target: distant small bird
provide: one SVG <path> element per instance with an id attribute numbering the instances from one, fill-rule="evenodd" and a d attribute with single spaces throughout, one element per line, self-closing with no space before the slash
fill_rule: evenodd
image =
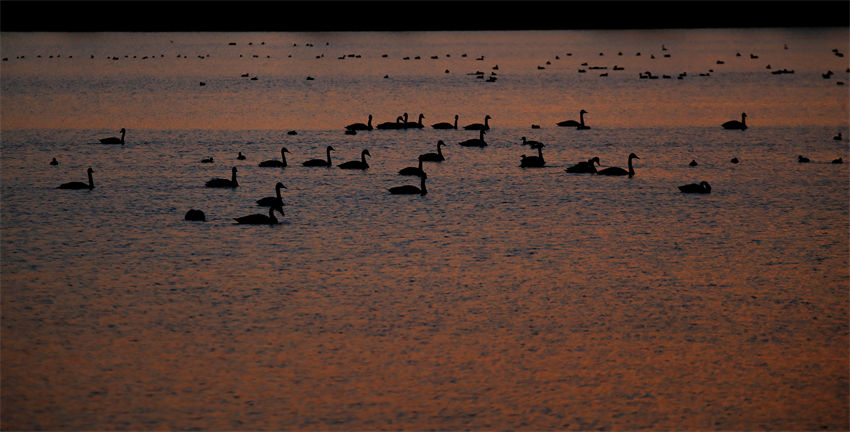
<path id="1" fill-rule="evenodd" d="M 126 131 L 123 127 L 120 131 L 121 137 L 119 138 L 115 137 L 111 137 L 100 139 L 100 143 L 105 144 L 121 144 L 121 145 L 125 144 L 125 133 Z"/>
<path id="2" fill-rule="evenodd" d="M 703 181 L 698 184 L 691 184 L 680 186 L 678 187 L 681 192 L 686 193 L 695 193 L 706 194 L 711 192 L 711 187 L 707 181 Z"/>
<path id="3" fill-rule="evenodd" d="M 798 162 L 801 163 L 806 163 L 810 162 L 810 159 L 801 155 L 799 155 L 798 158 Z"/>
<path id="4" fill-rule="evenodd" d="M 837 158 L 832 161 L 833 164 L 841 164 L 843 163 L 843 159 L 841 158 Z"/>
<path id="5" fill-rule="evenodd" d="M 240 152 L 242 151 L 238 152 L 237 159 L 240 160 L 245 160 L 246 158 L 247 157 Z"/>
<path id="6" fill-rule="evenodd" d="M 205 215 L 203 211 L 194 209 L 189 209 L 191 210 L 188 210 L 184 217 L 185 220 L 190 221 L 205 221 Z"/>
<path id="7" fill-rule="evenodd" d="M 209 157 L 201 160 L 201 163 L 213 163 L 214 161 L 213 157 Z"/>
<path id="8" fill-rule="evenodd" d="M 730 161 L 731 163 L 735 164 L 739 163 L 739 159 L 737 157 L 733 157 Z"/>
<path id="9" fill-rule="evenodd" d="M 54 165 L 54 166 L 59 164 L 55 157 L 54 157 L 50 163 L 50 165 Z"/>
<path id="10" fill-rule="evenodd" d="M 689 164 L 690 167 L 693 167 L 698 166 L 698 163 L 694 160 L 692 160 Z"/>
<path id="11" fill-rule="evenodd" d="M 837 141 L 841 141 L 843 139 L 841 131 L 835 136 L 832 138 Z"/>

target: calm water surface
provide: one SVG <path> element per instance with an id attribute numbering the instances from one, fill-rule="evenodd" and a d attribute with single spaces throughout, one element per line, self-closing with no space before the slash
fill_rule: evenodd
<path id="1" fill-rule="evenodd" d="M 665 430 L 844 430 L 848 429 L 848 232 L 850 208 L 847 164 L 829 163 L 848 154 L 848 104 L 846 60 L 831 51 L 849 52 L 846 28 L 624 32 L 252 33 L 2 34 L 2 223 L 2 425 L 4 429 L 126 430 L 177 429 L 248 430 L 506 429 L 539 430 L 640 429 Z M 427 163 L 427 196 L 392 196 L 387 188 L 419 181 L 396 173 L 445 140 L 445 163 Z M 284 182 L 285 217 L 279 226 L 240 226 L 232 218 L 265 211 L 254 200 L 272 195 L 276 181 Z M 563 168 L 596 155 L 604 166 L 624 166 L 631 152 L 637 153 L 634 178 L 566 174 Z M 404 112 L 426 115 L 425 129 L 342 134 L 346 123 L 392 121 Z M 457 146 L 477 133 L 428 128 L 459 114 L 461 126 L 492 115 L 486 149 Z M 372 154 L 367 172 L 301 167 L 301 161 L 322 157 L 330 144 L 334 163 L 357 159 L 364 148 Z M 522 136 L 545 142 L 546 168 L 520 169 Z M 235 191 L 205 188 L 206 179 L 228 176 L 235 165 L 240 185 Z M 56 190 L 60 183 L 85 180 L 88 166 L 95 170 L 93 191 Z M 713 185 L 710 195 L 681 195 L 676 186 L 705 180 Z M 748 131 L 725 131 L 718 125 L 747 111 Z M 591 130 L 555 127 L 557 121 L 576 118 L 583 108 Z M 279 159 L 282 146 L 290 150 L 287 169 L 257 167 L 261 160 Z M 94 144 L 123 127 L 128 129 L 125 146 Z M 182 215 L 191 207 L 204 210 L 208 222 L 185 222 Z M 469 74 L 478 71 L 498 77 L 493 83 Z M 645 71 L 672 79 L 639 79 Z"/>

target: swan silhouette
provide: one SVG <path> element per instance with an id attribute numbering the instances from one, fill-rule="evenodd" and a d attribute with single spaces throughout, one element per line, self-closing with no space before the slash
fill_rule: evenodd
<path id="1" fill-rule="evenodd" d="M 698 166 L 698 163 L 694 160 L 692 160 L 689 164 L 690 167 L 693 167 Z"/>
<path id="2" fill-rule="evenodd" d="M 230 188 L 239 186 L 237 180 L 237 168 L 232 166 L 232 179 L 228 180 L 223 178 L 214 178 L 206 182 L 206 187 L 226 188 L 230 186 Z"/>
<path id="3" fill-rule="evenodd" d="M 238 152 L 237 159 L 240 160 L 245 160 L 246 158 L 247 157 L 240 152 L 242 151 Z"/>
<path id="4" fill-rule="evenodd" d="M 194 209 L 189 209 L 191 210 L 188 210 L 184 217 L 185 220 L 190 221 L 205 221 L 205 215 L 203 211 Z"/>
<path id="5" fill-rule="evenodd" d="M 437 153 L 427 153 L 419 155 L 420 159 L 426 162 L 441 162 L 447 159 L 443 155 L 443 151 L 439 148 L 447 144 L 441 140 L 437 140 Z"/>
<path id="6" fill-rule="evenodd" d="M 520 167 L 526 168 L 529 167 L 542 167 L 546 164 L 542 154 L 542 147 L 546 146 L 543 144 L 541 144 L 531 147 L 538 149 L 538 156 L 530 156 L 522 155 Z"/>
<path id="7" fill-rule="evenodd" d="M 336 150 L 332 146 L 328 146 L 326 150 L 327 156 L 327 160 L 317 159 L 313 159 L 303 162 L 302 165 L 306 167 L 331 167 L 331 159 L 330 152 Z"/>
<path id="8" fill-rule="evenodd" d="M 681 186 L 677 186 L 682 193 L 695 193 L 706 194 L 711 192 L 711 187 L 708 182 L 702 181 L 698 184 L 689 184 Z"/>
<path id="9" fill-rule="evenodd" d="M 840 141 L 844 138 L 842 138 L 842 133 L 840 132 L 839 131 L 837 135 L 833 137 L 833 140 Z"/>
<path id="10" fill-rule="evenodd" d="M 373 130 L 372 121 L 373 117 L 370 113 L 368 116 L 368 124 L 359 123 L 355 123 L 345 126 L 345 130 L 346 129 L 350 131 Z"/>
<path id="11" fill-rule="evenodd" d="M 71 189 L 75 190 L 86 189 L 92 190 L 94 188 L 93 179 L 92 172 L 93 174 L 93 170 L 90 166 L 87 170 L 88 180 L 88 184 L 81 182 L 70 182 L 61 184 L 57 189 Z"/>
<path id="12" fill-rule="evenodd" d="M 475 123 L 464 126 L 465 131 L 466 130 L 488 130 L 490 129 L 489 125 L 488 120 L 492 118 L 490 115 L 485 115 L 483 124 L 479 123 Z"/>
<path id="13" fill-rule="evenodd" d="M 53 165 L 54 166 L 59 164 L 55 157 L 54 157 L 50 163 L 50 165 Z"/>
<path id="14" fill-rule="evenodd" d="M 418 187 L 410 185 L 399 186 L 390 188 L 389 191 L 392 194 L 416 194 L 425 195 L 427 194 L 426 183 L 427 174 L 423 172 L 420 177 L 421 181 L 421 187 Z"/>
<path id="15" fill-rule="evenodd" d="M 339 165 L 339 168 L 344 169 L 359 169 L 364 170 L 370 167 L 366 161 L 366 156 L 372 156 L 366 148 L 361 153 L 361 160 L 357 161 L 357 160 L 345 162 Z"/>
<path id="16" fill-rule="evenodd" d="M 623 175 L 627 175 L 631 177 L 635 175 L 635 173 L 632 162 L 632 159 L 641 159 L 633 153 L 631 153 L 628 158 L 628 172 L 622 168 L 618 167 L 612 167 L 606 168 L 597 172 L 598 175 L 617 176 Z"/>
<path id="17" fill-rule="evenodd" d="M 275 160 L 269 160 L 263 161 L 258 164 L 259 167 L 287 167 L 287 162 L 285 157 L 285 153 L 290 151 L 285 147 L 281 147 L 281 161 Z"/>
<path id="18" fill-rule="evenodd" d="M 798 158 L 798 162 L 801 163 L 809 163 L 810 161 L 810 159 L 801 155 L 799 155 Z"/>
<path id="19" fill-rule="evenodd" d="M 120 138 L 116 137 L 111 137 L 100 139 L 100 143 L 105 144 L 121 144 L 121 145 L 125 144 L 125 133 L 126 131 L 123 127 L 120 131 L 121 136 Z"/>
<path id="20" fill-rule="evenodd" d="M 591 173 L 596 174 L 597 172 L 596 165 L 600 165 L 600 161 L 598 157 L 594 157 L 586 161 L 580 162 L 572 166 L 567 168 L 565 171 L 569 173 Z"/>
<path id="21" fill-rule="evenodd" d="M 839 158 L 833 160 L 831 163 L 836 164 L 843 164 L 843 160 L 840 156 Z"/>
<path id="22" fill-rule="evenodd" d="M 403 129 L 405 125 L 404 123 L 404 119 L 402 116 L 398 116 L 395 122 L 387 122 L 381 123 L 377 125 L 377 129 L 386 130 Z"/>
<path id="23" fill-rule="evenodd" d="M 521 136 L 522 144 L 525 145 L 529 145 L 533 148 L 538 145 L 542 145 L 542 143 L 538 141 L 532 140 L 527 140 L 527 138 L 523 136 L 522 138 Z"/>
<path id="24" fill-rule="evenodd" d="M 408 122 L 407 119 L 407 113 L 405 113 L 405 128 L 420 128 L 420 129 L 424 127 L 422 121 L 425 117 L 424 114 L 419 113 L 418 121 L 416 122 Z"/>
<path id="25" fill-rule="evenodd" d="M 590 129 L 590 127 L 586 126 L 584 120 L 584 114 L 588 113 L 586 110 L 582 109 L 579 114 L 580 114 L 580 120 L 578 121 L 572 120 L 568 120 L 557 123 L 557 126 L 566 127 L 575 127 L 578 129 Z"/>
<path id="26" fill-rule="evenodd" d="M 207 157 L 209 158 L 205 158 L 200 161 L 202 163 L 214 163 L 214 161 L 213 157 Z"/>
<path id="27" fill-rule="evenodd" d="M 465 141 L 459 143 L 459 145 L 467 147 L 483 147 L 488 145 L 484 140 L 484 135 L 486 131 L 483 129 L 479 129 L 480 134 L 479 138 L 475 139 L 469 139 Z"/>
<path id="28" fill-rule="evenodd" d="M 281 188 L 287 188 L 281 182 L 277 182 L 275 186 L 276 196 L 270 197 L 265 197 L 260 199 L 256 201 L 259 206 L 267 207 L 277 205 L 284 205 L 282 199 Z"/>
<path id="29" fill-rule="evenodd" d="M 459 115 L 455 115 L 454 118 L 454 124 L 446 122 L 442 122 L 438 123 L 432 125 L 432 128 L 437 129 L 458 129 L 458 123 Z"/>
<path id="30" fill-rule="evenodd" d="M 423 155 L 418 156 L 418 167 L 407 167 L 400 170 L 399 173 L 401 175 L 407 175 L 420 176 L 420 177 L 424 174 L 423 167 Z"/>
<path id="31" fill-rule="evenodd" d="M 747 129 L 746 121 L 746 117 L 747 117 L 746 113 L 741 113 L 741 121 L 733 120 L 728 121 L 722 124 L 722 128 L 729 130 L 743 130 Z"/>
<path id="32" fill-rule="evenodd" d="M 269 206 L 269 212 L 268 216 L 261 214 L 254 214 L 246 216 L 235 218 L 233 219 L 239 224 L 277 224 L 278 220 L 274 214 L 275 211 L 279 211 L 283 217 L 285 215 L 281 206 Z"/>

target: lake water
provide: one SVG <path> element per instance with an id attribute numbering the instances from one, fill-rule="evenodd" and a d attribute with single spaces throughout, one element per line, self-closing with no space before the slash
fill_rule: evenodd
<path id="1" fill-rule="evenodd" d="M 126 430 L 179 429 L 234 430 L 588 430 L 592 429 L 713 430 L 848 430 L 848 416 L 848 244 L 850 220 L 848 170 L 848 140 L 848 60 L 847 28 L 615 31 L 352 33 L 2 33 L 2 161 L 2 429 Z M 446 162 L 426 164 L 428 195 L 392 196 L 387 188 L 420 181 L 396 174 L 442 140 Z M 237 226 L 232 218 L 266 211 L 254 201 L 273 194 L 276 181 L 284 183 L 285 218 L 276 226 Z M 637 153 L 634 178 L 565 173 L 565 167 L 598 155 L 602 166 L 626 166 L 628 154 Z M 342 127 L 353 122 L 390 122 L 406 111 L 413 122 L 423 112 L 425 128 L 345 134 Z M 486 148 L 460 147 L 478 132 L 429 128 L 458 114 L 460 126 L 491 116 Z M 301 167 L 303 160 L 323 157 L 330 144 L 334 165 L 371 151 L 367 171 Z M 522 137 L 545 142 L 546 168 L 521 168 Z M 228 177 L 236 166 L 240 187 L 227 191 L 203 186 L 212 177 Z M 93 167 L 94 190 L 56 190 L 61 182 L 86 181 L 86 168 Z M 681 194 L 676 186 L 705 180 L 712 185 L 711 195 Z M 261 160 L 279 159 L 281 146 L 289 149 L 287 169 L 258 167 Z M 554 126 L 559 121 L 577 118 L 583 108 L 589 131 Z M 719 124 L 747 113 L 747 131 L 724 130 Z M 187 222 L 182 218 L 191 207 L 205 211 L 207 222 Z M 97 143 L 127 128 L 124 146 Z M 647 70 L 659 79 L 640 79 Z"/>

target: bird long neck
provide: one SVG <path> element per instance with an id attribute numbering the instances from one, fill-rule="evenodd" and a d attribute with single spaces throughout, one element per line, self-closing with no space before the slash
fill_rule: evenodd
<path id="1" fill-rule="evenodd" d="M 742 114 L 742 120 L 741 122 L 743 126 L 746 126 L 745 119 L 746 119 L 746 115 L 744 114 Z"/>
<path id="2" fill-rule="evenodd" d="M 423 176 L 421 178 L 421 194 L 423 195 L 427 194 L 426 183 L 426 178 L 427 177 Z"/>
<path id="3" fill-rule="evenodd" d="M 366 153 L 365 151 L 361 153 L 361 162 L 364 164 L 366 164 Z"/>
<path id="4" fill-rule="evenodd" d="M 489 117 L 485 117 L 484 122 L 484 124 L 485 128 L 489 128 L 489 123 L 488 125 Z"/>
<path id="5" fill-rule="evenodd" d="M 584 112 L 580 112 L 580 125 L 583 126 L 585 125 L 584 120 Z"/>
<path id="6" fill-rule="evenodd" d="M 237 179 L 237 175 L 235 170 L 233 170 L 232 173 L 232 180 L 231 180 L 234 185 L 238 184 Z"/>
<path id="7" fill-rule="evenodd" d="M 483 128 L 480 132 L 480 137 L 478 138 L 482 141 L 484 141 L 484 136 L 485 132 Z"/>
<path id="8" fill-rule="evenodd" d="M 121 144 L 123 145 L 125 142 L 125 130 L 122 130 L 121 133 Z"/>
<path id="9" fill-rule="evenodd" d="M 275 218 L 274 211 L 277 209 L 273 206 L 272 205 L 269 209 L 269 218 L 271 223 L 276 223 L 277 221 L 276 216 Z"/>
<path id="10" fill-rule="evenodd" d="M 419 162 L 418 165 L 418 169 L 421 171 L 423 168 L 423 160 L 420 158 L 418 162 Z"/>
<path id="11" fill-rule="evenodd" d="M 372 115 L 369 115 L 367 125 L 370 128 L 372 128 Z"/>
<path id="12" fill-rule="evenodd" d="M 631 156 L 628 160 L 628 164 L 629 176 L 634 176 L 635 172 L 634 170 L 632 161 L 633 159 Z"/>
<path id="13" fill-rule="evenodd" d="M 459 116 L 457 115 L 456 114 L 454 121 L 454 129 L 457 129 L 458 127 L 458 120 Z"/>
<path id="14" fill-rule="evenodd" d="M 443 156 L 441 150 L 442 145 L 439 142 L 437 146 L 437 151 L 438 155 Z"/>
<path id="15" fill-rule="evenodd" d="M 88 171 L 88 177 L 89 185 L 89 189 L 93 189 L 94 187 L 92 171 Z"/>
<path id="16" fill-rule="evenodd" d="M 331 166 L 331 154 L 330 156 L 331 150 L 329 149 L 327 149 L 327 162 L 328 166 Z"/>
<path id="17" fill-rule="evenodd" d="M 282 165 L 285 166 L 287 165 L 286 157 L 285 156 L 285 152 L 282 148 L 281 153 L 282 161 Z"/>
<path id="18" fill-rule="evenodd" d="M 541 160 L 543 159 L 542 152 L 542 146 L 539 146 L 538 149 L 538 155 Z"/>
<path id="19" fill-rule="evenodd" d="M 278 200 L 282 200 L 281 190 L 280 186 L 276 186 L 276 195 Z"/>
<path id="20" fill-rule="evenodd" d="M 422 115 L 421 113 L 418 118 L 418 122 L 417 122 L 419 126 L 421 126 L 423 125 L 422 121 L 424 117 L 423 113 Z"/>

